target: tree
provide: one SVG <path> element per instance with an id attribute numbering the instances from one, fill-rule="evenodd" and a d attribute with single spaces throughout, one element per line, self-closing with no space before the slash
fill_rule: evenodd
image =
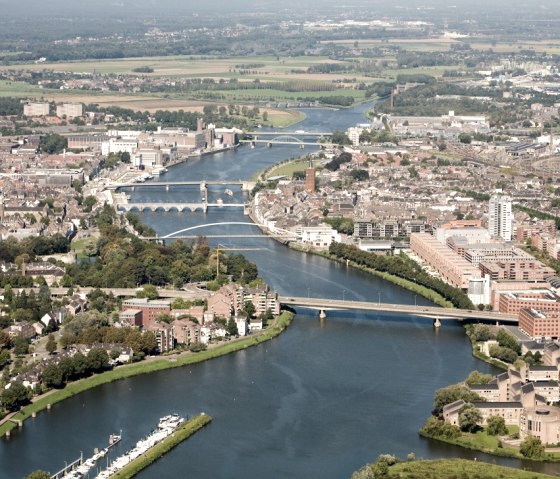
<path id="1" fill-rule="evenodd" d="M 470 144 L 472 141 L 472 136 L 467 133 L 460 133 L 458 137 L 459 141 L 464 144 Z"/>
<path id="2" fill-rule="evenodd" d="M 500 329 L 497 335 L 497 340 L 500 346 L 511 349 L 518 355 L 521 353 L 521 346 L 517 339 L 513 336 L 505 331 L 504 329 Z"/>
<path id="3" fill-rule="evenodd" d="M 461 385 L 451 385 L 437 390 L 434 399 L 434 414 L 439 415 L 442 411 L 444 406 L 460 399 L 462 399 L 468 403 L 478 401 L 484 401 L 481 397 L 466 387 Z"/>
<path id="4" fill-rule="evenodd" d="M 19 337 L 14 340 L 13 345 L 14 343 L 14 353 L 18 356 L 22 356 L 28 353 L 29 351 L 29 344 L 28 340 L 22 337 Z"/>
<path id="5" fill-rule="evenodd" d="M 94 348 L 89 351 L 86 359 L 87 365 L 89 370 L 95 373 L 100 372 L 107 368 L 109 364 L 109 358 L 108 354 L 104 349 L 98 348 Z"/>
<path id="6" fill-rule="evenodd" d="M 0 349 L 0 370 L 2 370 L 5 366 L 9 364 L 11 359 L 10 352 L 6 349 L 2 348 L 4 349 Z"/>
<path id="7" fill-rule="evenodd" d="M 249 319 L 254 317 L 256 310 L 254 304 L 253 305 L 252 301 L 246 301 L 244 307 L 244 311 L 247 315 Z"/>
<path id="8" fill-rule="evenodd" d="M 50 473 L 42 470 L 36 470 L 29 474 L 26 479 L 50 479 L 51 476 Z"/>
<path id="9" fill-rule="evenodd" d="M 499 416 L 490 416 L 487 420 L 487 431 L 488 435 L 496 436 L 503 435 L 507 435 L 508 431 L 504 418 Z"/>
<path id="10" fill-rule="evenodd" d="M 471 372 L 465 382 L 469 385 L 478 384 L 488 384 L 492 379 L 492 375 L 488 374 L 485 374 L 475 370 Z"/>
<path id="11" fill-rule="evenodd" d="M 483 419 L 480 411 L 471 404 L 467 404 L 462 410 L 459 415 L 459 426 L 463 432 L 468 432 L 473 433 L 480 429 L 479 425 Z"/>
<path id="12" fill-rule="evenodd" d="M 46 345 L 46 349 L 49 354 L 53 354 L 57 349 L 57 344 L 53 334 L 48 334 L 48 339 Z"/>
<path id="13" fill-rule="evenodd" d="M 529 436 L 520 444 L 520 453 L 525 457 L 533 459 L 538 459 L 543 457 L 545 450 L 544 446 L 539 438 L 533 436 Z"/>
<path id="14" fill-rule="evenodd" d="M 97 202 L 97 200 L 95 196 L 90 195 L 85 198 L 83 202 L 85 212 L 91 212 L 93 208 L 93 207 Z"/>
<path id="15" fill-rule="evenodd" d="M 46 387 L 53 388 L 59 388 L 64 386 L 64 381 L 63 374 L 58 365 L 54 364 L 50 364 L 44 369 L 42 376 L 43 381 Z"/>
<path id="16" fill-rule="evenodd" d="M 471 331 L 475 341 L 486 341 L 490 339 L 494 339 L 495 337 L 488 325 L 480 324 L 476 324 L 472 326 Z"/>
<path id="17" fill-rule="evenodd" d="M 137 294 L 136 294 L 138 298 L 147 298 L 151 300 L 157 299 L 159 296 L 156 286 L 149 284 L 148 285 L 144 285 L 142 290 L 137 291 Z"/>
<path id="18" fill-rule="evenodd" d="M 339 130 L 335 130 L 332 134 L 331 139 L 332 143 L 338 144 L 341 145 L 351 145 L 352 143 L 346 133 Z"/>
<path id="19" fill-rule="evenodd" d="M 24 386 L 21 382 L 13 382 L 8 389 L 4 389 L 0 395 L 0 402 L 4 408 L 10 411 L 16 411 L 22 406 L 23 406 L 29 402 L 31 395 L 30 390 Z"/>
<path id="20" fill-rule="evenodd" d="M 227 323 L 226 330 L 229 335 L 232 336 L 238 335 L 238 328 L 236 323 L 234 319 L 231 317 L 228 321 Z"/>

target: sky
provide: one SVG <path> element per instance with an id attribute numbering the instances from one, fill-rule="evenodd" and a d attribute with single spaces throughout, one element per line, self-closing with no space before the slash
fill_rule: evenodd
<path id="1" fill-rule="evenodd" d="M 270 12 L 279 9 L 303 7 L 309 7 L 319 12 L 320 8 L 336 6 L 341 9 L 356 6 L 369 7 L 382 10 L 396 6 L 414 8 L 430 6 L 437 8 L 448 8 L 455 7 L 459 9 L 465 6 L 471 9 L 476 6 L 483 11 L 486 7 L 495 10 L 501 8 L 510 10 L 514 8 L 525 8 L 535 11 L 541 10 L 558 9 L 558 0 L 482 0 L 285 0 L 281 2 L 274 0 L 213 0 L 209 3 L 198 0 L 17 0 L 0 0 L 0 11 L 7 14 L 48 15 L 57 16 L 102 13 L 109 15 L 113 13 L 121 15 L 130 12 L 143 13 L 158 16 L 165 16 L 166 10 L 170 10 L 169 14 L 178 13 L 188 14 L 192 13 L 213 11 L 218 14 L 225 11 L 266 11 Z"/>
<path id="2" fill-rule="evenodd" d="M 298 11 L 298 9 L 311 9 L 316 12 L 334 7 L 335 11 L 353 10 L 353 7 L 369 8 L 373 11 L 377 10 L 381 13 L 399 7 L 409 10 L 430 8 L 439 9 L 455 9 L 460 10 L 464 8 L 482 13 L 486 10 L 493 13 L 498 12 L 502 9 L 507 12 L 524 10 L 534 12 L 543 12 L 545 17 L 547 11 L 558 11 L 558 0 L 389 0 L 284 0 L 280 3 L 276 0 L 214 0 L 207 2 L 196 0 L 16 0 L 0 0 L 0 13 L 12 16 L 22 15 L 29 16 L 120 16 L 126 15 L 160 17 L 179 15 L 205 14 L 212 13 L 219 16 L 225 12 L 266 12 L 271 13 L 281 10 Z"/>

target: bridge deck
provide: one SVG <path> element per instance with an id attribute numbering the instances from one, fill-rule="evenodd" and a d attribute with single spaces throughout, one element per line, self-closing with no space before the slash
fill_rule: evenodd
<path id="1" fill-rule="evenodd" d="M 444 319 L 457 320 L 469 319 L 506 322 L 518 324 L 518 316 L 496 312 L 489 312 L 474 310 L 466 310 L 426 306 L 405 305 L 376 302 L 369 302 L 345 300 L 295 297 L 281 296 L 278 301 L 286 305 L 307 307 L 315 309 L 347 309 L 389 312 L 411 314 L 419 316 L 436 317 L 442 320 Z"/>

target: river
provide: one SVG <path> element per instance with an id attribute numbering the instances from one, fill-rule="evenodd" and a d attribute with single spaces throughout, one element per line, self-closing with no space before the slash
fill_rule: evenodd
<path id="1" fill-rule="evenodd" d="M 124 451 L 155 426 L 158 418 L 173 411 L 190 416 L 203 411 L 213 416 L 213 422 L 144 471 L 139 477 L 215 479 L 246 478 L 349 478 L 351 473 L 383 452 L 405 457 L 411 451 L 418 457 L 473 457 L 519 467 L 532 467 L 530 463 L 496 458 L 419 438 L 417 431 L 430 412 L 435 389 L 463 380 L 472 369 L 491 371 L 489 366 L 473 358 L 461 325 L 446 321 L 440 331 L 434 329 L 429 319 L 363 312 L 331 312 L 325 321 L 320 321 L 314 311 L 299 310 L 292 327 L 271 342 L 205 363 L 132 378 L 101 386 L 58 404 L 25 423 L 22 431 L 14 430 L 11 438 L 0 441 L 0 478 L 20 478 L 38 468 L 54 472 L 83 452 L 87 457 L 95 447 L 105 446 L 109 434 L 123 430 L 123 441 L 113 454 Z M 428 304 L 422 299 L 396 286 L 320 257 L 295 252 L 265 237 L 221 240 L 222 247 L 237 248 L 258 265 L 260 274 L 279 294 L 339 298 L 413 304 Z M 258 146 L 196 159 L 172 168 L 158 180 L 217 179 L 243 180 L 269 165 L 302 153 L 299 148 Z M 208 213 L 143 213 L 141 218 L 161 235 L 197 225 L 249 221 L 240 210 L 210 209 Z M 343 129 L 362 121 L 366 105 L 348 111 L 307 110 L 308 118 L 294 129 L 321 130 Z M 147 190 L 131 192 L 135 201 L 184 199 L 201 194 L 194 189 Z M 237 225 L 219 225 L 196 230 L 204 234 L 258 234 L 256 227 Z M 538 470 L 548 472 L 560 471 L 560 466 L 536 464 Z M 244 193 L 236 190 L 232 201 L 240 200 Z M 224 192 L 216 187 L 211 194 L 218 198 Z"/>

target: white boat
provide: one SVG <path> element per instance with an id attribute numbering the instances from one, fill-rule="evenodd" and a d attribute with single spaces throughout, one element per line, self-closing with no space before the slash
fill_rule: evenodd
<path id="1" fill-rule="evenodd" d="M 167 416 L 162 417 L 158 422 L 157 428 L 155 429 L 143 439 L 139 440 L 133 448 L 121 456 L 115 459 L 106 469 L 96 476 L 96 479 L 106 479 L 117 473 L 132 461 L 146 452 L 175 432 L 178 427 L 185 420 L 177 414 L 172 414 Z"/>
<path id="2" fill-rule="evenodd" d="M 225 189 L 224 194 L 231 197 L 233 196 L 233 193 L 231 189 Z"/>

